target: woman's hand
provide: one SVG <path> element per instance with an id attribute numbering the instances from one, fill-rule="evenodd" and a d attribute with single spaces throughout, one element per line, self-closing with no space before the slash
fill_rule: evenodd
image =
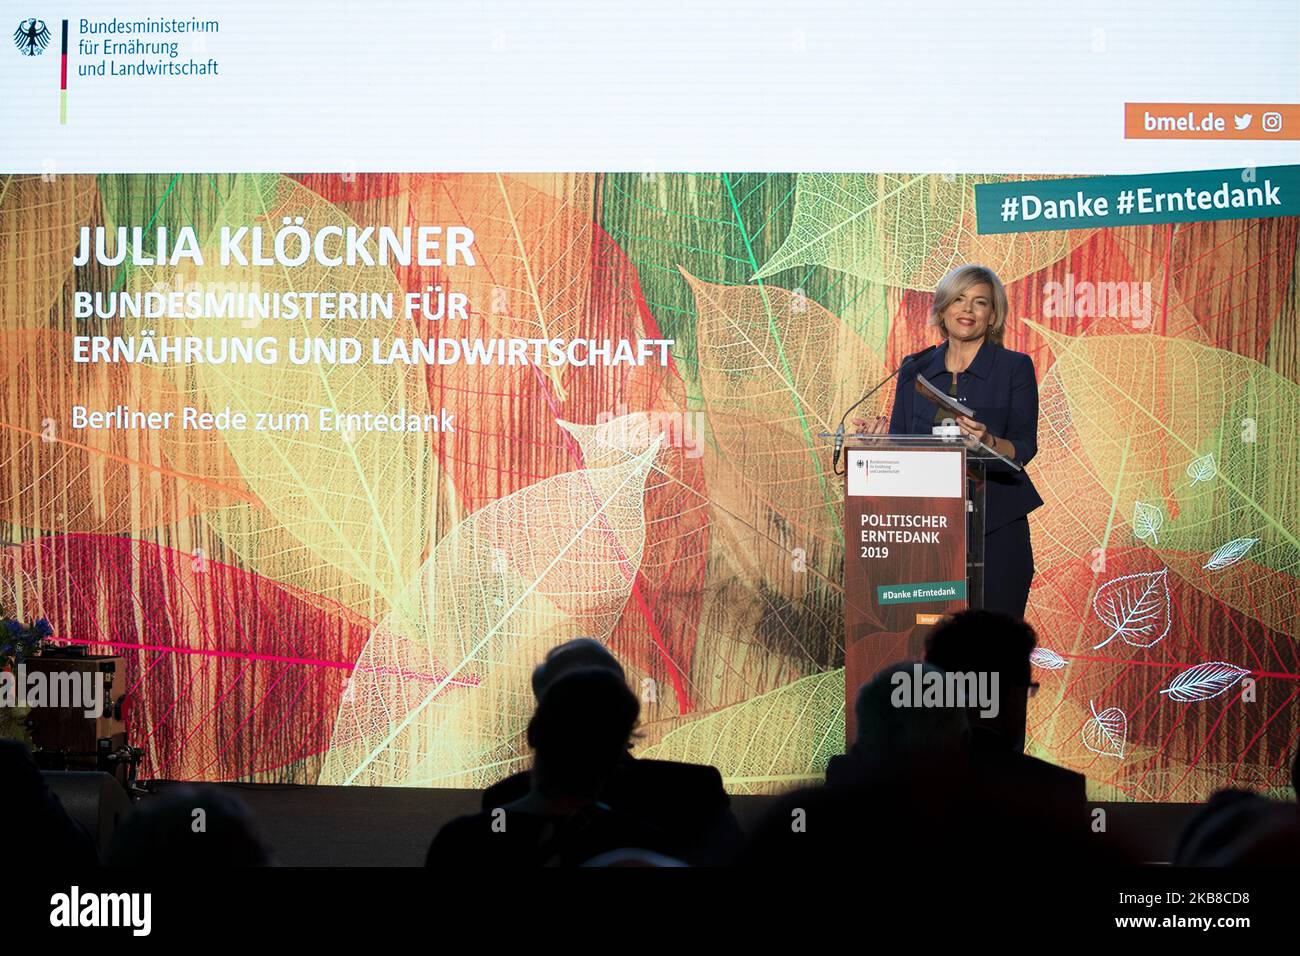
<path id="1" fill-rule="evenodd" d="M 987 426 L 967 416 L 958 416 L 955 420 L 957 424 L 970 439 L 972 444 L 978 443 L 992 447 L 995 440 L 990 434 Z"/>
<path id="2" fill-rule="evenodd" d="M 887 434 L 889 429 L 889 421 L 883 416 L 877 416 L 872 420 L 862 419 L 860 418 L 851 420 L 856 432 L 868 434 Z"/>

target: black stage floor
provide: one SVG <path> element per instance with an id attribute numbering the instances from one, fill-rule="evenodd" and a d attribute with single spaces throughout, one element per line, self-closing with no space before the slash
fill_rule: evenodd
<path id="1" fill-rule="evenodd" d="M 430 840 L 441 825 L 456 816 L 478 810 L 481 792 L 472 790 L 218 784 L 234 792 L 253 811 L 281 866 L 421 866 Z M 1180 828 L 1198 804 L 1128 804 L 1096 803 L 1107 811 L 1107 832 L 1098 839 L 1118 839 L 1141 852 L 1147 862 L 1166 862 Z M 773 798 L 763 796 L 733 796 L 732 807 L 741 826 L 747 830 L 758 820 Z M 172 783 L 155 781 L 150 786 L 160 792 Z"/>

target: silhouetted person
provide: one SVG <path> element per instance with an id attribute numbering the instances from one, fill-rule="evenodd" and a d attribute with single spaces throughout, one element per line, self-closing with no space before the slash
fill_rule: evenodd
<path id="1" fill-rule="evenodd" d="M 888 666 L 860 689 L 854 701 L 859 736 L 848 752 L 827 769 L 828 787 L 802 789 L 779 798 L 759 822 L 739 860 L 743 865 L 809 868 L 854 861 L 877 860 L 883 869 L 895 870 L 931 843 L 950 843 L 961 836 L 953 809 L 952 794 L 969 789 L 963 785 L 970 730 L 965 711 L 957 708 L 895 706 L 896 674 L 914 680 L 918 662 L 907 661 Z M 919 673 L 941 675 L 939 668 L 921 663 Z"/>
<path id="2" fill-rule="evenodd" d="M 681 868 L 689 865 L 680 859 L 651 851 L 634 848 L 626 848 L 602 853 L 581 864 L 585 867 L 598 868 Z"/>
<path id="3" fill-rule="evenodd" d="M 197 785 L 168 786 L 162 794 L 142 800 L 114 832 L 105 863 L 112 867 L 174 868 L 215 868 L 267 866 L 272 864 L 270 849 L 260 833 L 247 806 L 233 794 L 215 786 Z"/>
<path id="4" fill-rule="evenodd" d="M 896 674 L 910 683 L 918 673 L 942 676 L 942 671 L 935 665 L 906 661 L 887 667 L 860 688 L 855 700 L 857 737 L 847 754 L 833 757 L 827 767 L 826 782 L 831 787 L 856 787 L 871 783 L 891 782 L 913 786 L 952 781 L 966 770 L 971 731 L 966 711 L 951 707 L 904 708 L 893 705 L 901 686 Z"/>
<path id="5" fill-rule="evenodd" d="M 639 711 L 639 703 L 619 675 L 607 668 L 586 667 L 568 671 L 545 686 L 527 733 L 535 757 L 528 794 L 499 807 L 451 820 L 437 833 L 427 854 L 426 865 L 501 867 L 576 866 L 610 851 L 635 848 L 671 855 L 677 848 L 668 835 L 610 807 L 600 799 L 606 783 L 624 758 Z"/>
<path id="6" fill-rule="evenodd" d="M 918 706 L 908 691 L 917 680 L 932 681 L 945 673 L 935 665 L 904 662 L 885 668 L 858 692 L 854 705 L 860 732 L 850 752 L 828 769 L 828 786 L 798 791 L 779 799 L 756 829 L 740 860 L 746 865 L 818 868 L 839 863 L 857 867 L 868 861 L 893 875 L 911 868 L 933 874 L 936 866 L 965 867 L 983 860 L 989 868 L 1018 866 L 1040 857 L 1084 863 L 1123 860 L 1123 849 L 1092 833 L 1078 814 L 1063 813 L 1033 794 L 1020 794 L 982 783 L 987 769 L 975 764 L 969 711 L 950 699 Z"/>
<path id="7" fill-rule="evenodd" d="M 1300 865 L 1300 810 L 1294 804 L 1274 802 L 1252 792 L 1238 790 L 1219 790 L 1188 821 L 1178 839 L 1172 863 L 1185 866 Z"/>
<path id="8" fill-rule="evenodd" d="M 945 618 L 925 639 L 925 660 L 951 673 L 997 675 L 997 716 L 982 716 L 979 707 L 967 708 L 972 730 L 971 743 L 972 768 L 983 784 L 1006 794 L 1048 804 L 1071 814 L 1082 809 L 1086 801 L 1086 779 L 1083 775 L 1024 754 L 1028 698 L 1036 686 L 1032 683 L 1030 655 L 1038 643 L 1032 627 L 1021 619 L 995 611 L 967 610 Z"/>
<path id="9" fill-rule="evenodd" d="M 68 814 L 59 799 L 49 788 L 26 746 L 19 740 L 0 739 L 0 818 L 10 822 L 6 829 L 6 856 L 25 865 L 60 867 L 95 867 L 100 865 L 95 841 L 82 825 Z"/>
<path id="10" fill-rule="evenodd" d="M 730 801 L 716 767 L 678 762 L 635 758 L 625 751 L 618 766 L 607 781 L 601 796 L 603 803 L 656 829 L 674 835 L 686 860 L 696 864 L 729 862 L 744 838 L 730 808 Z M 532 674 L 532 689 L 539 699 L 546 688 L 564 674 L 580 668 L 596 667 L 625 679 L 622 667 L 604 645 L 592 638 L 578 638 L 552 648 Z M 481 807 L 486 811 L 522 798 L 529 790 L 529 772 L 521 771 L 484 790 Z"/>

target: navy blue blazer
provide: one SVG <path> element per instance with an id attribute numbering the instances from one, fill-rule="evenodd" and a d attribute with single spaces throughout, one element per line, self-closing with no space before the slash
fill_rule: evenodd
<path id="1" fill-rule="evenodd" d="M 958 375 L 957 399 L 975 411 L 975 419 L 988 427 L 992 435 L 1009 441 L 1015 446 L 1017 462 L 1024 467 L 1037 453 L 1038 391 L 1034 367 L 1030 356 L 993 343 L 986 338 L 967 370 Z M 938 349 L 921 358 L 906 363 L 899 374 L 889 430 L 891 434 L 931 434 L 937 405 L 915 393 L 915 378 L 920 373 L 942 391 L 948 391 L 952 376 L 944 366 L 949 343 L 945 341 Z M 1044 503 L 1026 472 L 1016 472 L 997 462 L 987 472 L 985 531 L 990 532 L 1028 514 Z"/>

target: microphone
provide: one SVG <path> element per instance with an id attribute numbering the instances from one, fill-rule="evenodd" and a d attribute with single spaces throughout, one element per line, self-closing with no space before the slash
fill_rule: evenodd
<path id="1" fill-rule="evenodd" d="M 897 375 L 908 362 L 918 359 L 937 349 L 940 345 L 934 344 L 914 353 L 905 356 L 896 369 L 873 387 L 856 402 L 847 409 L 841 418 L 835 433 L 832 471 L 838 475 L 838 465 L 843 448 L 845 435 L 844 424 L 848 415 Z"/>

